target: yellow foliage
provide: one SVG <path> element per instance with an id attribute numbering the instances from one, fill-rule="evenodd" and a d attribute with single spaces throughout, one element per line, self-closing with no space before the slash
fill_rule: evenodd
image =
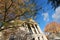
<path id="1" fill-rule="evenodd" d="M 60 24 L 56 23 L 57 22 L 54 22 L 47 24 L 45 28 L 45 32 L 49 32 L 56 33 L 60 31 Z"/>
<path id="2" fill-rule="evenodd" d="M 23 13 L 27 10 L 24 8 L 20 9 L 22 10 L 22 14 Z"/>

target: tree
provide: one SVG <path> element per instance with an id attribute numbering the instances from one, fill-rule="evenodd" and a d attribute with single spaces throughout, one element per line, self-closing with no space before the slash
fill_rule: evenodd
<path id="1" fill-rule="evenodd" d="M 0 25 L 1 23 L 0 27 L 0 31 L 6 29 L 8 24 L 9 25 L 11 24 L 9 23 L 13 20 L 18 20 L 30 18 L 35 16 L 37 11 L 41 9 L 41 7 L 37 8 L 36 9 L 37 5 L 35 1 L 36 0 L 0 0 Z M 9 26 L 8 28 L 10 28 Z M 3 27 L 5 28 L 2 28 Z"/>
<path id="2" fill-rule="evenodd" d="M 48 4 L 49 3 L 51 2 L 54 9 L 59 6 L 60 6 L 60 0 L 48 0 Z"/>
<path id="3" fill-rule="evenodd" d="M 60 37 L 59 33 L 60 35 L 60 24 L 56 22 L 52 22 L 48 24 L 47 24 L 44 31 L 45 31 L 46 35 L 49 40 L 52 39 L 50 40 L 54 40 L 56 36 L 59 37 Z"/>
<path id="4" fill-rule="evenodd" d="M 46 32 L 53 33 L 58 33 L 60 30 L 60 24 L 59 24 L 55 22 L 50 22 L 52 23 L 47 24 L 44 31 Z"/>

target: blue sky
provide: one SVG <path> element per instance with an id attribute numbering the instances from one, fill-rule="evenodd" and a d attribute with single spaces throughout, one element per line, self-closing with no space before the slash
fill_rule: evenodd
<path id="1" fill-rule="evenodd" d="M 60 7 L 58 7 L 54 10 L 52 7 L 51 3 L 46 3 L 49 1 L 47 0 L 38 0 L 36 1 L 38 6 L 42 6 L 42 10 L 40 10 L 36 13 L 38 13 L 36 19 L 35 18 L 36 21 L 39 25 L 42 31 L 44 30 L 45 26 L 49 23 L 53 21 L 58 22 L 60 22 L 60 14 L 59 10 L 60 12 Z"/>

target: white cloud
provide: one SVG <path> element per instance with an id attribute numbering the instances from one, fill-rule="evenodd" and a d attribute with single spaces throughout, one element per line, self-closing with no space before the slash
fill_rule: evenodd
<path id="1" fill-rule="evenodd" d="M 60 7 L 56 8 L 55 12 L 52 16 L 52 18 L 56 21 L 60 21 Z"/>
<path id="2" fill-rule="evenodd" d="M 44 17 L 44 21 L 49 21 L 49 14 L 47 13 L 43 13 L 42 16 Z"/>

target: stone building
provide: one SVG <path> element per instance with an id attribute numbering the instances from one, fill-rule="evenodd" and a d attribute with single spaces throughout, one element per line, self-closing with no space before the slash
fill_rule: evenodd
<path id="1" fill-rule="evenodd" d="M 31 19 L 31 21 L 27 23 L 29 25 L 27 26 L 28 32 L 30 32 L 32 37 L 32 40 L 47 40 L 46 36 L 44 35 L 39 26 L 36 22 L 35 23 L 33 19 L 33 22 Z"/>
<path id="2" fill-rule="evenodd" d="M 60 33 L 54 34 L 55 33 L 51 33 L 47 36 L 48 40 L 60 40 Z"/>
<path id="3" fill-rule="evenodd" d="M 31 19 L 30 21 L 27 22 L 27 21 L 22 22 L 22 24 L 18 24 L 18 26 L 22 26 L 17 29 L 14 29 L 18 31 L 15 31 L 15 34 L 13 32 L 10 31 L 10 29 L 6 30 L 8 32 L 10 31 L 11 34 L 9 34 L 9 36 L 7 37 L 7 39 L 1 38 L 3 36 L 3 33 L 2 32 L 0 32 L 0 40 L 47 40 L 46 36 L 43 33 L 41 30 L 39 26 L 35 21 Z M 21 29 L 19 30 L 19 29 Z M 16 21 L 15 21 L 16 22 Z M 9 31 L 8 30 L 9 30 Z M 12 34 L 13 33 L 13 34 Z"/>

